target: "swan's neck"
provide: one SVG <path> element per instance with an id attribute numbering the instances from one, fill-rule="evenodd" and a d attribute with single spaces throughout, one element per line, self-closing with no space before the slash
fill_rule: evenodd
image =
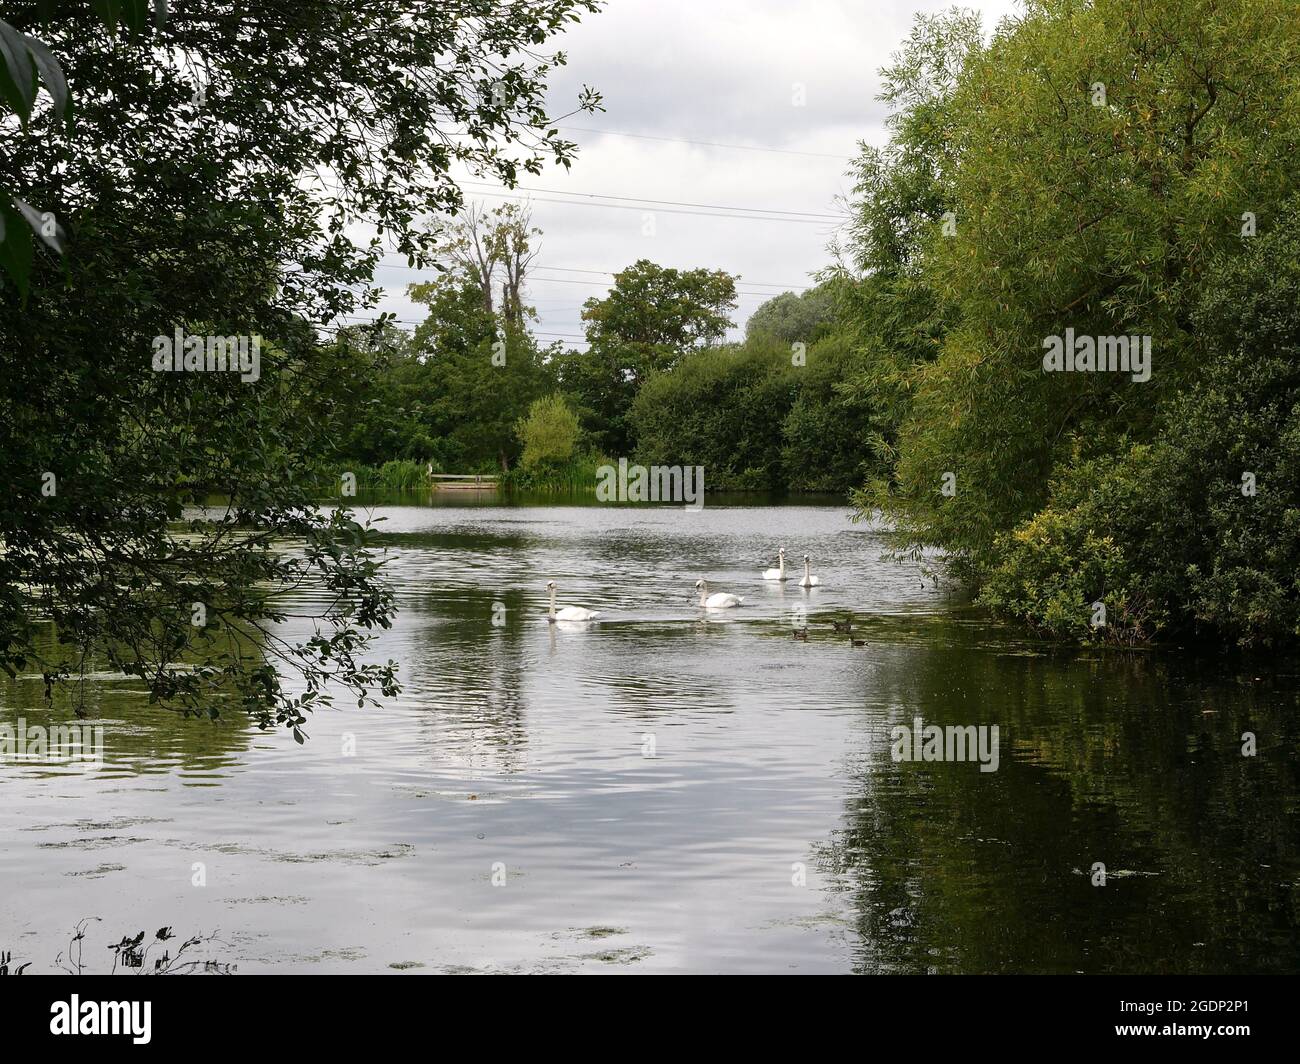
<path id="1" fill-rule="evenodd" d="M 779 554 L 779 571 L 782 577 L 785 577 L 786 570 L 784 554 Z"/>
<path id="2" fill-rule="evenodd" d="M 806 558 L 804 564 L 805 576 L 805 580 L 808 580 L 810 577 L 810 563 Z"/>
<path id="3" fill-rule="evenodd" d="M 556 614 L 556 588 L 550 588 L 549 591 L 550 596 L 549 603 L 549 614 L 550 618 L 554 619 Z"/>
<path id="4" fill-rule="evenodd" d="M 708 591 L 707 583 L 702 583 L 700 593 L 700 605 L 703 606 L 706 604 Z"/>

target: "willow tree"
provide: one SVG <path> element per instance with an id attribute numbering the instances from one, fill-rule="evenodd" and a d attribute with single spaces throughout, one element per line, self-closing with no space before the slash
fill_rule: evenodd
<path id="1" fill-rule="evenodd" d="M 282 722 L 300 737 L 305 715 L 339 680 L 357 697 L 396 690 L 395 666 L 362 663 L 367 634 L 391 623 L 394 603 L 364 529 L 346 509 L 318 510 L 318 473 L 348 481 L 333 459 L 336 430 L 354 391 L 347 363 L 321 338 L 374 303 L 373 269 L 385 249 L 425 265 L 434 243 L 416 219 L 461 209 L 453 164 L 506 182 L 574 157 L 544 104 L 546 80 L 564 55 L 542 50 L 549 38 L 598 4 L 593 0 L 543 0 L 525 5 L 469 0 L 440 4 L 393 0 L 347 5 L 323 0 L 176 0 L 161 21 L 102 22 L 85 4 L 14 1 L 4 13 L 13 29 L 45 44 L 66 75 L 74 123 L 42 94 L 24 128 L 0 124 L 0 188 L 53 214 L 68 236 L 64 257 L 38 246 L 26 299 L 11 282 L 0 290 L 0 466 L 8 489 L 0 506 L 0 668 L 60 682 L 101 661 L 143 680 L 157 699 L 195 713 L 242 705 L 263 727 Z M 179 337 L 259 340 L 257 373 L 156 371 L 158 343 Z M 305 638 L 287 632 L 283 592 L 302 583 L 316 584 L 325 611 Z M 34 634 L 46 623 L 56 628 L 63 652 L 47 655 Z M 575 107 L 595 108 L 598 98 L 587 89 Z"/>
<path id="2" fill-rule="evenodd" d="M 1267 230 L 1300 173 L 1300 25 L 1288 0 L 1029 0 L 1023 15 L 1003 23 L 986 47 L 970 48 L 942 106 L 942 150 L 935 149 L 937 198 L 919 197 L 913 219 L 924 223 L 914 268 L 949 317 L 934 361 L 920 361 L 907 375 L 908 406 L 893 481 L 861 501 L 880 504 L 898 520 L 906 541 L 949 548 L 975 577 L 992 560 L 996 540 L 1043 504 L 1061 467 L 1100 455 L 1116 455 L 1158 432 L 1162 413 L 1177 394 L 1196 385 L 1207 357 L 1192 322 L 1207 268 L 1217 257 L 1239 253 L 1252 233 Z M 1069 329 L 1090 336 L 1148 335 L 1153 341 L 1153 373 L 1144 384 L 1115 372 L 1043 372 L 1044 341 Z M 895 148 L 904 160 L 933 123 L 898 123 Z M 924 119 L 928 101 L 902 98 L 900 111 Z"/>

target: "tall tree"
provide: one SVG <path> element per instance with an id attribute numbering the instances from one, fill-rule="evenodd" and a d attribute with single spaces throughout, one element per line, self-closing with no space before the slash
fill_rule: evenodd
<path id="1" fill-rule="evenodd" d="M 617 274 L 607 297 L 587 300 L 583 312 L 590 349 L 566 356 L 561 373 L 565 387 L 578 400 L 589 432 L 606 455 L 629 455 L 633 438 L 627 416 L 639 388 L 652 372 L 670 369 L 686 352 L 719 343 L 732 323 L 730 316 L 736 306 L 735 277 L 723 272 L 700 268 L 686 271 L 661 267 L 642 259 Z"/>
<path id="2" fill-rule="evenodd" d="M 476 281 L 457 270 L 430 284 L 411 286 L 412 299 L 429 307 L 427 317 L 416 329 L 410 345 L 419 366 L 411 371 L 412 395 L 428 435 L 437 441 L 443 464 L 464 471 L 476 471 L 490 464 L 507 471 L 521 449 L 514 427 L 533 401 L 553 388 L 553 372 L 532 336 L 525 331 L 502 327 L 502 321 L 484 309 Z"/>
<path id="3" fill-rule="evenodd" d="M 875 411 L 867 441 L 877 473 L 860 502 L 869 507 L 896 487 L 893 478 L 900 430 L 911 408 L 916 382 L 925 365 L 937 359 L 943 338 L 954 321 L 953 309 L 924 268 L 926 242 L 937 233 L 953 233 L 956 222 L 952 185 L 957 159 L 954 134 L 961 116 L 954 99 L 962 70 L 984 48 L 980 20 L 973 12 L 957 9 L 934 16 L 918 16 L 909 37 L 882 72 L 880 100 L 892 108 L 886 123 L 891 138 L 881 149 L 864 143 L 851 169 L 855 207 L 844 235 L 831 244 L 834 266 L 827 272 L 842 282 L 835 287 L 839 328 L 853 339 L 861 369 L 837 386 L 849 404 Z"/>

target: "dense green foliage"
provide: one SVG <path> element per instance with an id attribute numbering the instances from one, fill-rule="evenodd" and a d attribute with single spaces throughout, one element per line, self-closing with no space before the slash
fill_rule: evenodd
<path id="1" fill-rule="evenodd" d="M 642 259 L 617 275 L 607 296 L 587 303 L 588 350 L 563 352 L 538 346 L 527 331 L 528 309 L 521 308 L 518 327 L 490 300 L 474 263 L 453 266 L 437 284 L 412 288 L 429 317 L 410 335 L 390 327 L 382 333 L 352 329 L 340 335 L 340 343 L 367 368 L 367 383 L 344 449 L 363 465 L 378 465 L 391 458 L 430 459 L 441 469 L 471 472 L 499 468 L 507 486 L 593 490 L 598 455 L 633 458 L 646 464 L 703 465 L 710 490 L 849 491 L 879 467 L 869 439 L 878 430 L 875 398 L 851 387 L 862 373 L 864 358 L 835 313 L 837 284 L 824 283 L 801 295 L 783 293 L 759 307 L 741 344 L 721 344 L 735 300 L 734 279 L 719 271 L 666 269 Z M 484 244 L 496 241 L 489 224 Z"/>
<path id="2" fill-rule="evenodd" d="M 852 385 L 870 363 L 864 350 L 856 346 L 848 332 L 835 332 L 807 347 L 806 365 L 794 370 L 795 397 L 781 424 L 782 461 L 785 472 L 784 486 L 794 491 L 833 491 L 842 493 L 864 482 L 881 468 L 879 457 L 869 444 L 884 428 L 882 405 L 854 390 Z"/>
<path id="3" fill-rule="evenodd" d="M 1080 452 L 1061 474 L 1044 508 L 998 540 L 999 563 L 990 571 L 983 595 L 986 603 L 1030 619 L 1058 635 L 1090 635 L 1090 602 L 1106 602 L 1109 622 L 1099 635 L 1125 640 L 1152 637 L 1165 628 L 1216 631 L 1243 642 L 1284 639 L 1300 632 L 1300 314 L 1300 204 L 1294 201 L 1272 234 L 1259 238 L 1242 256 L 1226 258 L 1210 271 L 1195 324 L 1206 366 L 1195 385 L 1169 404 L 1153 441 L 1110 453 Z"/>
<path id="4" fill-rule="evenodd" d="M 641 260 L 615 275 L 614 284 L 605 298 L 587 300 L 582 315 L 587 324 L 588 351 L 572 353 L 562 360 L 559 370 L 560 382 L 573 399 L 595 446 L 609 455 L 630 455 L 634 438 L 627 420 L 636 394 L 651 374 L 670 370 L 690 351 L 715 344 L 725 335 L 735 303 L 735 279 L 722 271 L 695 270 L 681 271 Z"/>
<path id="5" fill-rule="evenodd" d="M 830 333 L 834 328 L 836 320 L 834 287 L 827 282 L 800 293 L 785 292 L 763 303 L 750 317 L 746 325 L 746 337 L 751 338 L 766 335 L 789 344 L 799 342 L 810 344 Z"/>
<path id="6" fill-rule="evenodd" d="M 637 440 L 637 459 L 643 463 L 703 465 L 709 490 L 754 490 L 845 491 L 863 480 L 868 452 L 864 444 L 870 427 L 871 405 L 841 395 L 838 389 L 859 363 L 847 339 L 830 335 L 796 356 L 789 345 L 763 332 L 740 345 L 706 349 L 685 356 L 672 371 L 652 375 L 637 396 L 630 413 Z"/>
<path id="7" fill-rule="evenodd" d="M 637 459 L 648 465 L 703 465 L 708 487 L 753 490 L 778 488 L 782 481 L 781 425 L 791 406 L 795 390 L 791 379 L 789 349 L 782 343 L 768 340 L 741 346 L 706 349 L 683 357 L 673 370 L 652 375 L 637 396 L 630 415 L 638 443 Z"/>
<path id="8" fill-rule="evenodd" d="M 525 272 L 533 254 L 529 241 L 539 232 L 528 224 L 526 214 L 512 205 L 487 215 L 472 208 L 438 230 L 440 252 L 449 260 L 437 281 L 409 286 L 410 298 L 427 308 L 426 317 L 411 334 L 390 324 L 343 329 L 336 338 L 341 352 L 361 366 L 364 389 L 353 404 L 353 418 L 340 449 L 360 465 L 375 466 L 392 459 L 426 460 L 437 469 L 470 472 L 508 471 L 521 455 L 516 424 L 538 397 L 554 390 L 556 367 L 551 358 L 556 352 L 542 350 L 526 328 L 533 311 L 522 302 Z"/>
<path id="9" fill-rule="evenodd" d="M 428 307 L 427 319 L 414 330 L 402 371 L 396 375 L 400 400 L 394 407 L 383 403 L 376 413 L 395 408 L 420 427 L 416 441 L 408 445 L 453 471 L 472 472 L 509 469 L 520 453 L 515 426 L 535 399 L 553 388 L 553 374 L 532 336 L 522 329 L 510 329 L 483 308 L 477 288 L 450 273 L 443 282 L 412 287 L 413 298 Z"/>
<path id="10" fill-rule="evenodd" d="M 1284 463 L 1294 459 L 1294 217 L 1283 205 L 1300 172 L 1300 23 L 1282 0 L 1158 0 L 1137 6 L 1113 0 L 1034 0 L 984 46 L 963 15 L 922 22 L 885 79 L 896 112 L 887 150 L 865 152 L 860 168 L 858 223 L 844 251 L 870 312 L 895 298 L 904 307 L 923 297 L 932 307 L 908 321 L 859 314 L 861 335 L 879 354 L 855 388 L 879 398 L 891 473 L 874 481 L 858 500 L 891 516 L 905 547 L 940 546 L 989 604 L 1057 634 L 1129 641 L 1199 628 L 1249 642 L 1297 635 L 1296 482 Z M 1068 329 L 1089 336 L 1148 335 L 1153 341 L 1153 373 L 1145 384 L 1119 373 L 1044 373 L 1044 340 Z M 1255 472 L 1258 495 L 1242 496 L 1242 474 Z M 1106 627 L 1093 627 L 1094 601 L 1107 606 Z"/>

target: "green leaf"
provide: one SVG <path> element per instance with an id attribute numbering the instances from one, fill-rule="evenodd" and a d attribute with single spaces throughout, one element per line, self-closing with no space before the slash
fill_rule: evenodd
<path id="1" fill-rule="evenodd" d="M 28 291 L 32 258 L 32 247 L 31 234 L 22 217 L 5 194 L 0 200 L 0 216 L 4 223 L 4 236 L 0 244 L 0 263 L 25 300 Z"/>
<path id="2" fill-rule="evenodd" d="M 68 88 L 59 63 L 43 43 L 27 35 L 24 40 L 43 81 L 53 100 L 58 114 L 62 117 L 66 117 L 68 112 L 69 96 Z"/>
<path id="3" fill-rule="evenodd" d="M 65 252 L 66 233 L 51 213 L 48 219 L 44 213 L 39 211 L 23 200 L 15 197 L 13 202 L 34 233 L 39 236 L 48 246 L 62 256 Z"/>
<path id="4" fill-rule="evenodd" d="M 29 118 L 36 94 L 36 73 L 24 36 L 6 22 L 0 22 L 0 94 L 19 116 L 24 126 Z"/>
<path id="5" fill-rule="evenodd" d="M 124 21 L 134 34 L 139 34 L 145 31 L 148 24 L 151 4 L 150 0 L 122 0 L 123 14 Z"/>
<path id="6" fill-rule="evenodd" d="M 119 17 L 120 3 L 116 0 L 93 0 L 92 7 L 106 28 L 111 32 L 116 30 Z"/>

